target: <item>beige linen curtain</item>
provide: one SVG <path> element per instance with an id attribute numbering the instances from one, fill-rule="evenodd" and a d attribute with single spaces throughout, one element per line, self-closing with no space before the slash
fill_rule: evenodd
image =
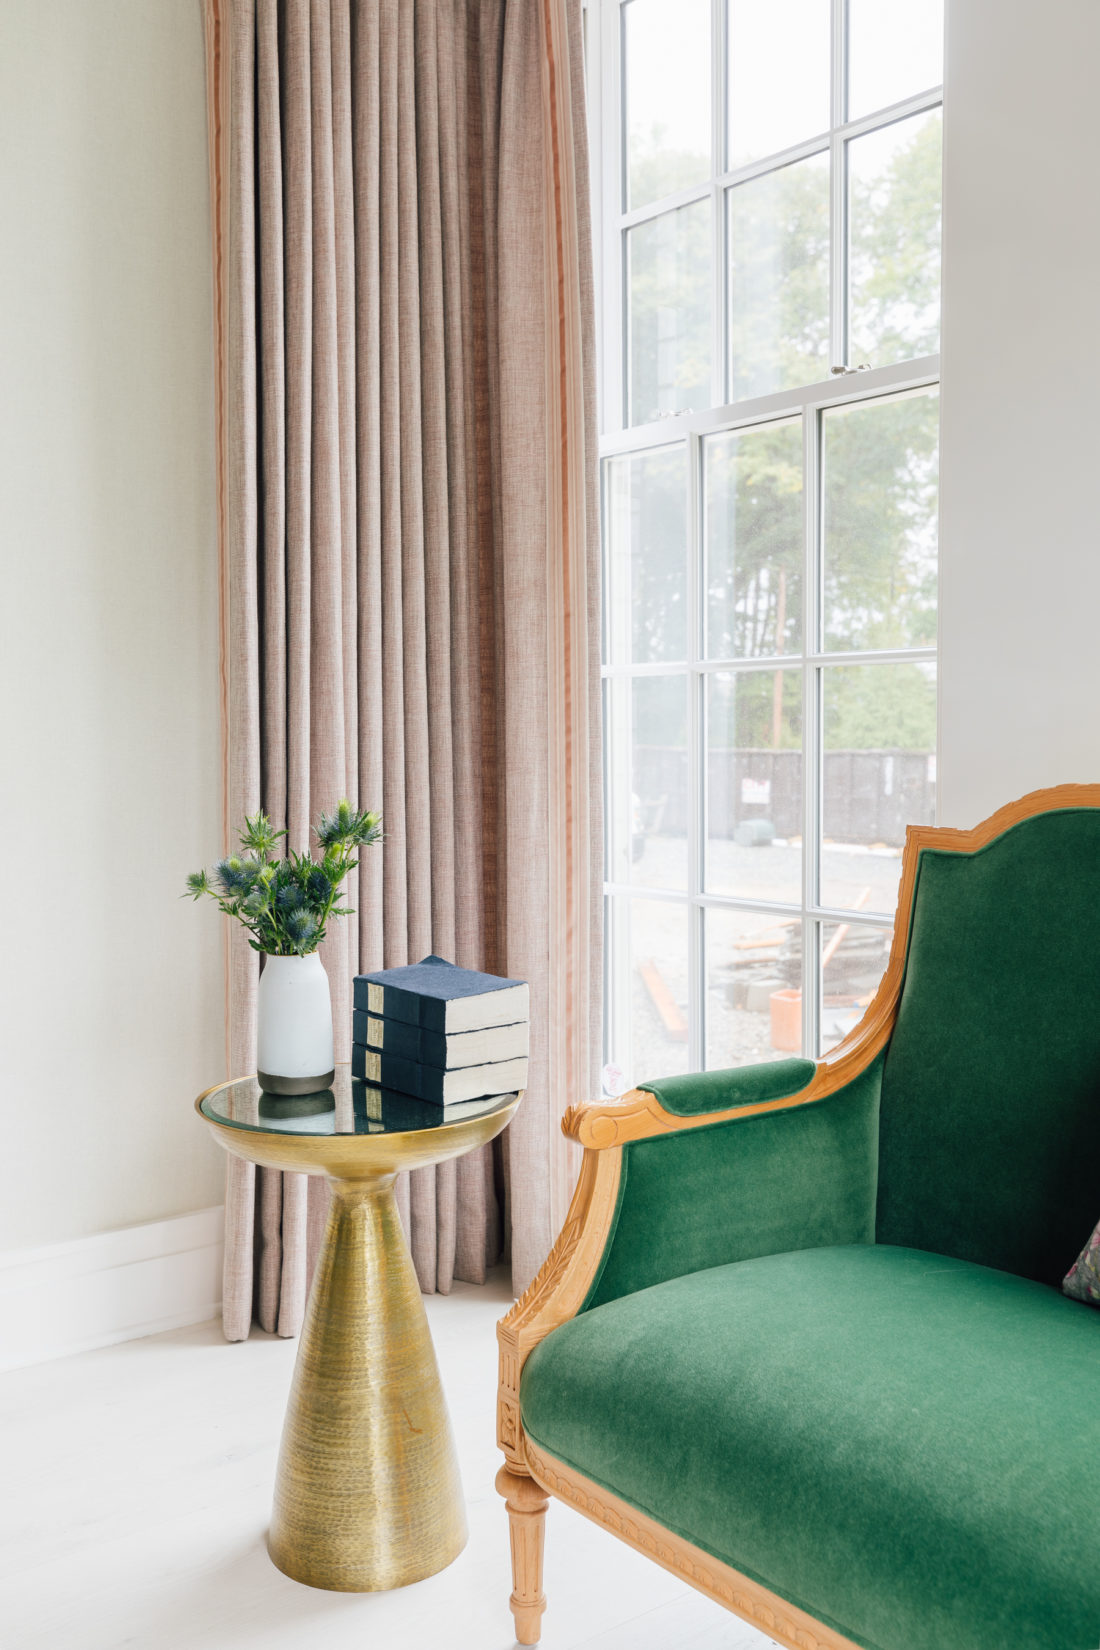
<path id="1" fill-rule="evenodd" d="M 565 1105 L 591 1090 L 598 1046 L 600 993 L 597 575 L 591 284 L 579 0 L 205 0 L 214 213 L 226 838 L 261 804 L 299 847 L 320 810 L 343 796 L 384 811 L 385 847 L 367 852 L 350 895 L 359 912 L 327 941 L 323 959 L 332 981 L 338 1058 L 348 1058 L 351 974 L 436 953 L 531 981 L 532 1054 L 529 1092 L 501 1147 L 411 1176 L 400 1197 L 421 1287 L 446 1291 L 455 1277 L 478 1282 L 506 1244 L 519 1290 L 547 1253 L 565 1211 L 573 1168 L 558 1126 Z M 224 1329 L 242 1339 L 253 1319 L 288 1336 L 298 1330 L 327 1198 L 325 1184 L 229 1162 Z M 256 960 L 237 933 L 227 937 L 227 1058 L 231 1073 L 252 1071 Z"/>

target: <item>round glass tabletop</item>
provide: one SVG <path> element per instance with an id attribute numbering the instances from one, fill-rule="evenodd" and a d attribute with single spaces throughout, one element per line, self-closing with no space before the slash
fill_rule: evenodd
<path id="1" fill-rule="evenodd" d="M 200 1112 L 213 1122 L 246 1131 L 317 1136 L 400 1134 L 439 1128 L 449 1124 L 486 1118 L 515 1106 L 517 1093 L 500 1094 L 442 1107 L 352 1077 L 349 1064 L 338 1065 L 332 1087 L 314 1094 L 284 1097 L 264 1093 L 253 1076 L 223 1084 L 201 1097 Z"/>

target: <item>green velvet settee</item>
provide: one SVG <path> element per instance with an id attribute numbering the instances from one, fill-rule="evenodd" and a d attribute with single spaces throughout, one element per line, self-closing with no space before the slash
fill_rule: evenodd
<path id="1" fill-rule="evenodd" d="M 526 1645 L 540 1638 L 543 1521 L 549 1495 L 565 1502 L 795 1650 L 1100 1650 L 1100 1310 L 1062 1296 L 1059 1283 L 1100 1217 L 1100 786 L 1068 786 L 1024 797 L 973 831 L 914 828 L 908 837 L 889 969 L 861 1024 L 821 1062 L 798 1060 L 654 1082 L 613 1101 L 572 1108 L 563 1126 L 585 1148 L 577 1190 L 561 1235 L 540 1275 L 500 1326 L 499 1440 L 508 1462 L 497 1479 L 510 1511 L 517 1638 Z"/>

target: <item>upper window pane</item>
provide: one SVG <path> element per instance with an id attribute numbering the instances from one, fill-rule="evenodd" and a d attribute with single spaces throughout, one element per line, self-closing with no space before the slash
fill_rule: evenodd
<path id="1" fill-rule="evenodd" d="M 728 21 L 729 151 L 728 164 L 731 169 L 771 154 L 827 131 L 830 123 L 830 0 L 730 0 Z"/>
<path id="2" fill-rule="evenodd" d="M 682 445 L 644 454 L 612 458 L 605 464 L 608 556 L 608 588 L 607 601 L 609 656 L 612 663 L 679 661 L 687 657 L 687 544 L 685 455 Z"/>
<path id="3" fill-rule="evenodd" d="M 942 112 L 938 109 L 891 125 L 848 143 L 850 209 L 849 364 L 878 367 L 936 352 L 939 348 L 942 157 Z"/>
<path id="4" fill-rule="evenodd" d="M 772 657 L 799 650 L 801 633 L 803 509 L 801 423 L 786 422 L 711 437 L 705 441 L 707 649 L 710 658 Z"/>
<path id="5" fill-rule="evenodd" d="M 943 75 L 944 0 L 849 0 L 849 118 L 853 120 L 941 84 Z"/>
<path id="6" fill-rule="evenodd" d="M 710 199 L 659 215 L 629 231 L 626 236 L 629 300 L 630 423 L 650 422 L 664 414 L 703 409 L 711 405 L 710 369 L 711 263 Z"/>
<path id="7" fill-rule="evenodd" d="M 900 398 L 858 403 L 825 411 L 823 422 L 824 619 L 826 648 L 845 651 L 935 647 L 937 598 L 938 392 L 931 390 Z"/>
<path id="8" fill-rule="evenodd" d="M 829 159 L 824 152 L 739 185 L 729 190 L 731 400 L 737 401 L 820 380 L 827 374 L 829 330 Z"/>
<path id="9" fill-rule="evenodd" d="M 627 209 L 643 206 L 678 190 L 706 181 L 710 173 L 710 0 L 631 0 L 623 7 L 623 95 L 625 112 Z"/>

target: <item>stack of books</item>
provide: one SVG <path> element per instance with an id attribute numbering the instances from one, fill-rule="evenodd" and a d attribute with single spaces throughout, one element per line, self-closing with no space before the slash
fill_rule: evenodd
<path id="1" fill-rule="evenodd" d="M 487 1097 L 512 1093 L 526 1086 L 529 1045 L 529 996 L 527 983 L 463 969 L 433 954 L 414 965 L 354 977 L 352 1076 L 373 1088 L 414 1099 L 453 1114 L 455 1108 L 485 1102 Z"/>

